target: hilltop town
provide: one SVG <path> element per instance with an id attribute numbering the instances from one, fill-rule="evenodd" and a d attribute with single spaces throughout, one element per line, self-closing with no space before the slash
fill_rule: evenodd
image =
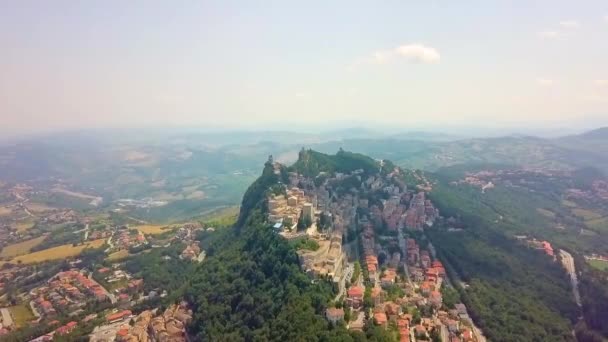
<path id="1" fill-rule="evenodd" d="M 363 331 L 370 323 L 392 332 L 402 341 L 428 340 L 432 338 L 455 342 L 485 341 L 485 337 L 472 321 L 464 304 L 457 302 L 444 303 L 442 292 L 455 292 L 446 277 L 445 269 L 434 253 L 434 249 L 424 236 L 425 229 L 431 229 L 436 221 L 443 219 L 423 189 L 429 184 L 407 185 L 402 170 L 396 168 L 371 173 L 359 168 L 348 173 L 322 171 L 315 175 L 306 176 L 295 170 L 288 173 L 288 182 L 273 190 L 267 198 L 268 210 L 267 218 L 274 231 L 297 247 L 302 269 L 313 279 L 331 279 L 338 289 L 338 294 L 332 304 L 326 311 L 326 319 L 333 324 L 345 324 L 349 329 Z M 279 174 L 282 165 L 274 163 L 275 173 Z"/>

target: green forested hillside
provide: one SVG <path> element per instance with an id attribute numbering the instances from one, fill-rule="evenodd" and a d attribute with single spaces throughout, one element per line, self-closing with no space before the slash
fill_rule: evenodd
<path id="1" fill-rule="evenodd" d="M 529 173 L 503 176 L 495 187 L 483 192 L 477 187 L 464 184 L 456 185 L 450 182 L 463 178 L 466 171 L 497 170 L 506 168 L 496 165 L 462 165 L 443 169 L 435 175 L 436 182 L 431 196 L 444 215 L 457 217 L 465 230 L 461 232 L 447 232 L 441 228 L 428 231 L 440 252 L 459 276 L 470 285 L 463 293 L 483 326 L 495 326 L 489 331 L 498 331 L 513 336 L 510 327 L 519 326 L 517 311 L 536 312 L 534 320 L 558 323 L 559 319 L 550 315 L 551 310 L 562 317 L 569 317 L 576 328 L 578 341 L 603 341 L 608 332 L 608 287 L 606 283 L 608 272 L 592 268 L 582 256 L 596 253 L 602 255 L 608 252 L 608 227 L 602 224 L 603 219 L 594 219 L 606 215 L 606 204 L 599 199 L 581 198 L 572 201 L 564 199 L 570 188 L 578 188 L 590 191 L 591 181 L 603 177 L 596 169 L 584 168 L 569 174 L 556 173 L 552 175 Z M 566 290 L 569 286 L 558 263 L 547 262 L 548 257 L 530 250 L 515 242 L 514 235 L 524 235 L 550 241 L 554 247 L 568 250 L 575 258 L 583 307 L 581 312 L 572 306 L 572 295 Z M 508 297 L 511 310 L 501 310 L 498 316 L 489 308 Z M 575 319 L 582 312 L 583 321 Z M 521 316 L 529 321 L 529 316 Z"/>
<path id="2" fill-rule="evenodd" d="M 343 328 L 332 329 L 322 315 L 327 304 L 334 293 L 329 282 L 311 284 L 310 280 L 300 269 L 295 249 L 263 223 L 260 211 L 256 209 L 250 215 L 244 228 L 240 231 L 231 233 L 197 271 L 190 280 L 191 285 L 185 297 L 194 304 L 195 316 L 191 328 L 191 332 L 197 340 L 210 341 L 292 341 L 301 340 L 318 341 L 351 340 L 348 332 Z"/>
<path id="3" fill-rule="evenodd" d="M 445 226 L 440 226 L 430 229 L 426 232 L 453 275 L 453 279 L 459 286 L 463 299 L 471 311 L 471 315 L 480 326 L 491 341 L 572 341 L 571 326 L 578 314 L 570 289 L 569 279 L 559 264 L 539 252 L 527 248 L 514 242 L 508 235 L 525 230 L 513 222 L 499 221 L 498 215 L 492 208 L 477 200 L 469 197 L 466 192 L 457 192 L 447 187 L 436 186 L 431 197 L 445 215 L 455 215 L 464 227 L 464 231 L 454 232 L 447 231 Z"/>
<path id="4" fill-rule="evenodd" d="M 348 173 L 360 169 L 367 173 L 374 173 L 380 171 L 380 163 L 369 157 L 364 155 L 345 151 L 341 149 L 334 155 L 330 155 L 311 150 L 306 150 L 302 149 L 299 154 L 298 159 L 290 169 L 309 177 L 316 177 L 321 171 L 328 172 L 337 172 Z"/>

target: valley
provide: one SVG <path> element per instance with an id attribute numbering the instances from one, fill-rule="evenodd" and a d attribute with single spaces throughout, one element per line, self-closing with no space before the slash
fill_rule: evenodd
<path id="1" fill-rule="evenodd" d="M 334 155 L 302 148 L 285 162 L 284 156 L 293 154 L 294 144 L 249 142 L 254 145 L 214 147 L 211 159 L 189 161 L 202 153 L 191 148 L 174 160 L 148 148 L 132 149 L 116 162 L 123 166 L 108 174 L 99 169 L 96 183 L 88 183 L 94 173 L 47 168 L 35 174 L 6 175 L 1 188 L 2 298 L 12 320 L 28 307 L 36 324 L 25 330 L 13 322 L 6 338 L 64 335 L 134 334 L 137 321 L 155 317 L 158 305 L 182 299 L 179 309 L 191 316 L 178 323 L 181 335 L 198 340 L 215 340 L 223 335 L 246 340 L 258 335 L 271 339 L 289 339 L 302 333 L 316 339 L 422 340 L 505 341 L 546 340 L 571 341 L 574 330 L 578 339 L 593 341 L 605 329 L 600 317 L 605 301 L 592 299 L 606 294 L 604 260 L 608 260 L 606 180 L 599 159 L 585 166 L 561 156 L 559 144 L 545 142 L 544 148 L 519 159 L 520 149 L 510 137 L 508 148 L 492 138 L 481 145 L 460 141 L 392 142 L 388 149 L 382 139 L 363 145 L 376 159 L 341 149 Z M 71 277 L 94 279 L 107 297 L 80 302 L 76 315 L 69 316 L 60 302 L 76 303 L 78 295 L 43 288 L 64 272 L 74 272 Z M 405 152 L 412 143 L 421 147 L 420 169 L 406 166 L 416 153 L 403 152 L 404 159 L 393 153 L 399 145 Z M 286 319 L 284 315 L 298 315 L 303 323 L 280 330 L 271 328 Z M 223 300 L 241 292 L 243 287 L 252 289 L 252 298 L 238 298 L 230 310 Z M 357 139 L 313 143 L 322 149 L 337 144 L 358 145 Z M 257 164 L 275 152 L 284 157 L 267 160 L 261 177 L 255 178 Z M 235 276 L 249 268 L 257 276 L 233 284 Z M 244 317 L 241 307 L 253 301 L 261 308 Z M 232 315 L 230 328 L 216 318 L 218 310 Z M 455 145 L 476 159 L 455 158 Z M 69 285 L 81 292 L 91 291 L 85 281 Z M 234 151 L 254 148 L 256 156 L 238 156 Z M 279 281 L 275 272 L 282 272 L 278 293 L 270 288 Z M 72 324 L 75 317 L 89 318 L 86 324 Z M 450 158 L 428 152 L 445 144 L 439 151 Z M 397 156 L 398 164 L 378 156 Z M 299 294 L 284 291 L 296 287 Z M 133 178 L 135 163 L 139 176 Z M 55 320 L 64 325 L 53 328 Z"/>

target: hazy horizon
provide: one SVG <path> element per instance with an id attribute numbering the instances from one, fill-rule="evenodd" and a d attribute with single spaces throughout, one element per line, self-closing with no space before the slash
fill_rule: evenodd
<path id="1" fill-rule="evenodd" d="M 608 4 L 599 0 L 582 3 L 545 0 L 472 4 L 430 2 L 369 4 L 340 1 L 299 4 L 277 2 L 269 7 L 241 1 L 228 3 L 215 1 L 196 3 L 138 2 L 13 2 L 0 5 L 0 75 L 0 112 L 2 116 L 1 135 L 10 136 L 99 128 L 144 127 L 197 127 L 236 130 L 326 130 L 349 127 L 454 133 L 487 130 L 489 135 L 542 132 L 577 132 L 608 125 Z"/>
<path id="2" fill-rule="evenodd" d="M 368 139 L 395 138 L 408 141 L 408 134 L 412 134 L 412 140 L 422 140 L 442 137 L 451 140 L 460 140 L 474 138 L 488 138 L 512 136 L 531 136 L 543 138 L 555 138 L 580 134 L 597 129 L 608 127 L 591 125 L 576 127 L 571 126 L 525 127 L 520 126 L 506 127 L 459 126 L 443 127 L 416 127 L 379 125 L 360 123 L 356 125 L 336 124 L 334 125 L 318 126 L 291 126 L 287 125 L 256 127 L 249 126 L 235 127 L 210 127 L 191 125 L 160 125 L 138 126 L 91 127 L 45 130 L 14 134 L 0 131 L 0 144 L 52 139 L 62 136 L 69 138 L 80 137 L 94 139 L 105 138 L 112 139 L 116 137 L 127 140 L 146 140 L 167 137 L 179 138 L 194 135 L 241 135 L 261 133 L 277 134 L 286 133 L 297 134 L 301 137 L 308 136 L 319 136 L 328 141 L 333 140 L 340 140 L 352 133 L 354 137 Z"/>

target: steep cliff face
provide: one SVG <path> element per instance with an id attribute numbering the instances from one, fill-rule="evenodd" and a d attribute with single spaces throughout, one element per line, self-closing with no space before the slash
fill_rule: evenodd
<path id="1" fill-rule="evenodd" d="M 264 212 L 266 212 L 265 194 L 271 187 L 279 182 L 281 178 L 281 174 L 283 167 L 277 164 L 273 163 L 272 157 L 269 157 L 269 159 L 265 164 L 261 176 L 252 183 L 246 191 L 241 202 L 239 217 L 236 225 L 240 228 L 245 224 L 253 209 L 257 208 Z"/>

